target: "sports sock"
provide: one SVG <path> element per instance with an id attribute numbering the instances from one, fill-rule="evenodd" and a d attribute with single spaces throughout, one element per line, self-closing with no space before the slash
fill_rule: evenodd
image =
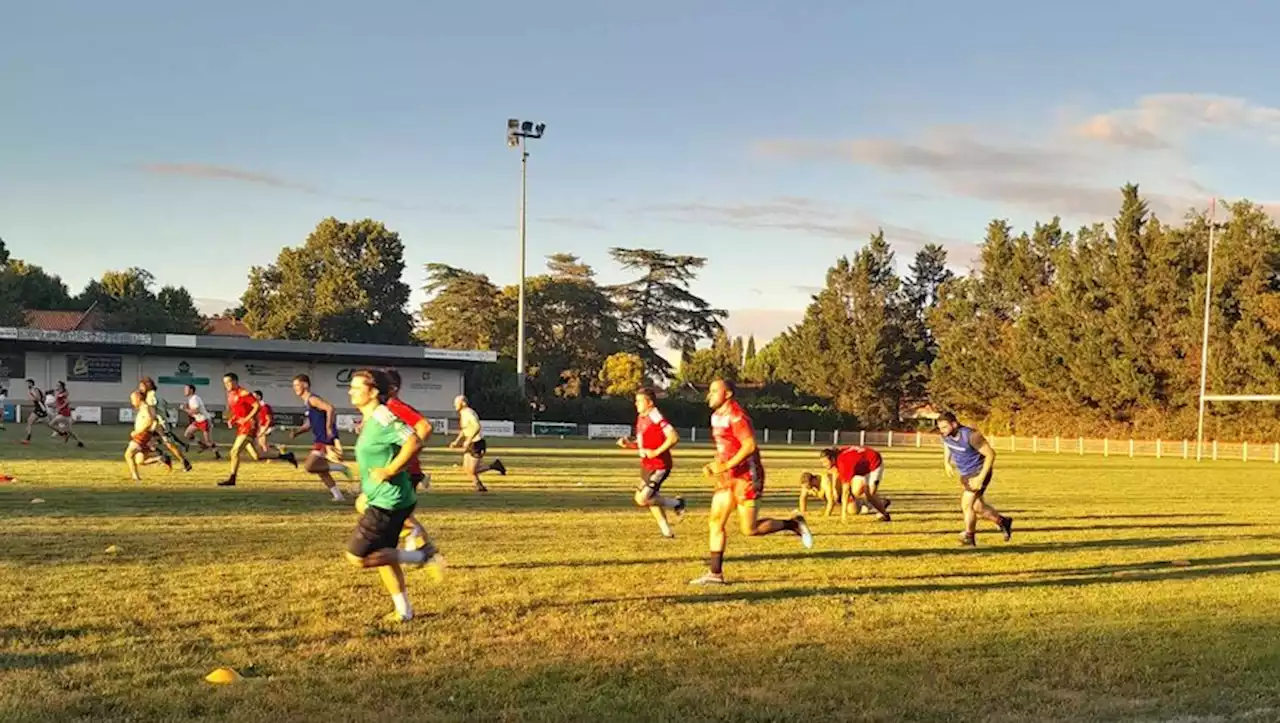
<path id="1" fill-rule="evenodd" d="M 412 617 L 413 611 L 405 590 L 397 593 L 392 594 L 392 599 L 397 613 L 403 618 L 407 618 Z"/>
<path id="2" fill-rule="evenodd" d="M 344 497 L 342 491 L 335 485 L 329 489 L 334 500 L 339 501 L 343 501 Z"/>
<path id="3" fill-rule="evenodd" d="M 723 550 L 718 552 L 711 552 L 709 556 L 709 569 L 712 574 L 721 575 L 723 574 L 723 562 L 724 554 Z"/>
<path id="4" fill-rule="evenodd" d="M 659 528 L 664 537 L 671 537 L 673 534 L 669 522 L 664 518 L 657 518 Z"/>

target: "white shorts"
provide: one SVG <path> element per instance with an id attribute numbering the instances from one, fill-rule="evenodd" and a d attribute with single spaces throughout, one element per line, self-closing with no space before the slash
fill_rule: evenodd
<path id="1" fill-rule="evenodd" d="M 64 422 L 68 427 L 74 422 L 70 416 L 62 415 L 55 415 L 49 422 L 50 425 L 57 425 Z"/>
<path id="2" fill-rule="evenodd" d="M 852 481 L 852 485 L 855 489 L 860 485 L 860 481 L 865 482 L 869 490 L 875 492 L 880 484 L 883 476 L 884 466 L 883 464 L 864 476 L 855 476 Z"/>

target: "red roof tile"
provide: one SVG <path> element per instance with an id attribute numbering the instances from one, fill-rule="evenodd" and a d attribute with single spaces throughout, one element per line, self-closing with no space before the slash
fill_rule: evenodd
<path id="1" fill-rule="evenodd" d="M 223 317 L 213 317 L 205 319 L 209 329 L 208 334 L 215 336 L 244 337 L 246 338 L 251 336 L 251 330 L 241 322 L 233 318 Z"/>
<path id="2" fill-rule="evenodd" d="M 25 312 L 26 318 L 26 327 L 48 331 L 91 331 L 96 330 L 96 323 L 100 317 L 95 313 L 87 313 L 80 311 L 46 310 L 29 310 Z"/>

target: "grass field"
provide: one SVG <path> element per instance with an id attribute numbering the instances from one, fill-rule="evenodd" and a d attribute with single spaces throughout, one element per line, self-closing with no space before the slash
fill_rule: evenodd
<path id="1" fill-rule="evenodd" d="M 282 464 L 248 465 L 236 489 L 216 489 L 226 463 L 199 462 L 191 475 L 146 468 L 142 485 L 129 482 L 120 455 L 125 428 L 93 429 L 88 450 L 64 449 L 42 434 L 26 449 L 13 425 L 0 435 L 0 470 L 20 477 L 0 489 L 0 721 L 471 721 L 576 720 L 1161 721 L 1280 720 L 1280 471 L 1271 465 L 1010 455 L 1002 457 L 989 499 L 1018 520 L 1011 544 L 987 527 L 976 550 L 959 549 L 957 495 L 934 453 L 890 452 L 884 489 L 894 501 L 894 522 L 811 518 L 817 542 L 808 552 L 791 536 L 748 539 L 730 534 L 725 588 L 702 590 L 685 584 L 704 569 L 707 485 L 695 472 L 709 450 L 695 445 L 683 449 L 667 489 L 687 495 L 691 511 L 672 542 L 661 540 L 649 516 L 630 505 L 635 459 L 601 444 L 492 440 L 513 474 L 492 480 L 490 496 L 471 494 L 450 452 L 431 448 L 424 459 L 436 482 L 418 508 L 453 567 L 438 586 L 422 570 L 409 571 L 409 590 L 420 617 L 400 627 L 379 621 L 391 606 L 372 572 L 353 570 L 339 557 L 355 520 L 351 507 L 332 504 L 317 481 Z M 812 450 L 768 448 L 766 511 L 784 515 L 795 506 L 795 477 L 813 463 Z M 223 664 L 246 675 L 241 685 L 212 686 L 202 676 Z"/>

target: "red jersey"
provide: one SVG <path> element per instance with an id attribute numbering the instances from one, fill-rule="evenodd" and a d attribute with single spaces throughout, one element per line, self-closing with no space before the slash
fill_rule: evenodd
<path id="1" fill-rule="evenodd" d="M 245 420 L 250 414 L 257 400 L 255 396 L 247 390 L 243 388 L 237 388 L 228 392 L 228 407 L 231 419 L 237 421 L 244 420 L 250 422 L 254 421 L 251 419 Z"/>
<path id="2" fill-rule="evenodd" d="M 273 413 L 271 408 L 265 401 L 261 401 L 259 407 L 257 419 L 260 428 L 265 429 L 271 426 L 273 419 Z"/>
<path id="3" fill-rule="evenodd" d="M 881 455 L 873 448 L 852 446 L 840 450 L 835 464 L 840 482 L 851 482 L 854 477 L 864 477 L 880 467 L 882 463 Z"/>
<path id="4" fill-rule="evenodd" d="M 635 431 L 637 446 L 641 453 L 658 449 L 666 442 L 667 430 L 672 427 L 658 409 L 654 406 L 647 414 L 639 415 L 635 424 Z M 646 471 L 669 470 L 673 467 L 672 453 L 668 450 L 661 455 L 653 458 L 641 456 L 642 469 Z"/>
<path id="5" fill-rule="evenodd" d="M 716 460 L 721 463 L 729 461 L 742 449 L 746 440 L 754 438 L 754 430 L 750 418 L 736 400 L 730 400 L 725 406 L 713 413 L 711 420 L 712 433 L 716 446 Z M 763 467 L 758 449 L 736 467 L 724 473 L 726 479 L 735 480 L 752 480 L 755 475 L 763 482 Z"/>
<path id="6" fill-rule="evenodd" d="M 425 419 L 418 411 L 397 397 L 388 401 L 385 406 L 398 418 L 411 428 L 416 428 L 417 423 Z M 419 456 L 415 455 L 406 466 L 406 471 L 412 476 L 422 472 Z"/>
<path id="7" fill-rule="evenodd" d="M 72 411 L 69 402 L 69 394 L 65 391 L 58 391 L 55 396 L 55 411 L 58 416 L 71 417 Z"/>

